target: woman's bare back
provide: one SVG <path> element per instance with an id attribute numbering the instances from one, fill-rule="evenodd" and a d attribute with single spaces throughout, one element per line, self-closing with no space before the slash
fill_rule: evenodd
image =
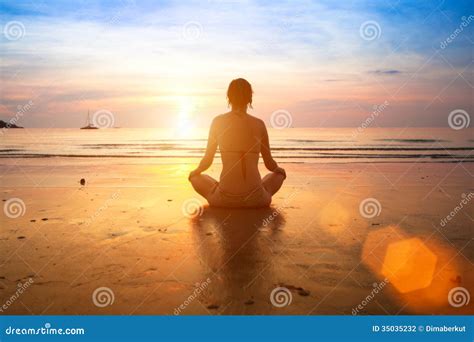
<path id="1" fill-rule="evenodd" d="M 261 177 L 258 168 L 259 155 L 261 151 L 264 123 L 259 119 L 245 113 L 236 113 L 230 112 L 219 116 L 214 120 L 216 138 L 223 165 L 222 171 L 220 177 L 220 185 L 221 189 L 227 192 L 236 194 L 249 192 L 261 186 Z"/>

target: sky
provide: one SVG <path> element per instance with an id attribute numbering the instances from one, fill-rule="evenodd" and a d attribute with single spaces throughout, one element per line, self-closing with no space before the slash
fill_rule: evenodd
<path id="1" fill-rule="evenodd" d="M 472 1 L 405 1 L 401 0 L 361 1 L 262 1 L 240 0 L 166 1 L 122 0 L 118 1 L 42 1 L 0 0 L 0 78 L 0 120 L 18 119 L 17 124 L 28 127 L 78 127 L 84 125 L 88 112 L 104 111 L 112 113 L 115 127 L 146 127 L 207 126 L 214 116 L 227 111 L 226 90 L 231 79 L 242 77 L 250 81 L 254 90 L 254 104 L 249 113 L 270 123 L 271 114 L 282 110 L 290 114 L 293 127 L 358 127 L 371 116 L 373 127 L 448 127 L 448 113 L 461 109 L 473 116 L 474 87 L 474 6 Z"/>

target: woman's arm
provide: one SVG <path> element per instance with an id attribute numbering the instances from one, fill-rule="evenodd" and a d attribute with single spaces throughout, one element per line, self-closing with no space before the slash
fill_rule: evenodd
<path id="1" fill-rule="evenodd" d="M 286 173 L 284 169 L 279 167 L 275 160 L 273 158 L 271 154 L 271 151 L 269 141 L 268 133 L 265 125 L 262 121 L 262 127 L 263 133 L 262 131 L 261 148 L 261 152 L 264 163 L 267 169 L 270 171 L 283 174 L 286 179 Z"/>
<path id="2" fill-rule="evenodd" d="M 209 133 L 206 151 L 204 156 L 201 161 L 199 165 L 195 170 L 190 173 L 189 177 L 199 174 L 208 169 L 212 164 L 216 151 L 218 143 L 217 142 L 217 138 L 216 125 L 215 120 L 213 120 Z"/>

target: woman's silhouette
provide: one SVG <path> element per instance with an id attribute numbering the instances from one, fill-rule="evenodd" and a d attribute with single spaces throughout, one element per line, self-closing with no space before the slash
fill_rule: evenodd
<path id="1" fill-rule="evenodd" d="M 263 121 L 248 114 L 247 110 L 252 103 L 252 88 L 249 82 L 244 79 L 240 78 L 232 81 L 228 87 L 227 96 L 231 111 L 214 118 L 210 129 L 206 152 L 198 167 L 190 173 L 189 179 L 194 189 L 200 194 L 207 199 L 211 206 L 222 207 L 266 207 L 270 205 L 272 195 L 279 190 L 286 176 L 285 170 L 279 167 L 272 157 L 270 149 L 267 131 Z M 223 166 L 219 182 L 209 176 L 201 173 L 211 166 L 217 147 L 219 147 Z M 258 161 L 261 152 L 266 168 L 272 172 L 262 179 L 258 169 Z"/>

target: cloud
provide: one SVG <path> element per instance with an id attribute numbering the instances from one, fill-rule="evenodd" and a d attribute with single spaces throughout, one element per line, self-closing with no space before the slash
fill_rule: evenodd
<path id="1" fill-rule="evenodd" d="M 368 72 L 372 74 L 383 75 L 392 75 L 401 74 L 402 72 L 402 71 L 394 69 L 388 69 L 384 70 L 376 69 L 378 70 L 373 70 Z"/>

